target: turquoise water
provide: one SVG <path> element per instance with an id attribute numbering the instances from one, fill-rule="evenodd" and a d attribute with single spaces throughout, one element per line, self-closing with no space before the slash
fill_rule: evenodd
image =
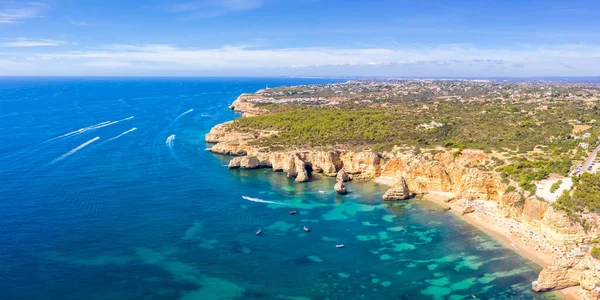
<path id="1" fill-rule="evenodd" d="M 204 135 L 216 124 L 238 116 L 226 108 L 239 94 L 270 86 L 333 82 L 313 79 L 99 79 L 0 78 L 0 182 L 0 299 L 441 299 L 493 299 L 526 299 L 555 297 L 530 293 L 530 282 L 535 279 L 539 268 L 434 204 L 418 200 L 384 204 L 379 199 L 386 188 L 372 183 L 348 183 L 350 195 L 336 196 L 330 177 L 299 185 L 272 170 L 230 170 L 222 167 L 229 158 L 205 152 Z M 246 201 L 243 196 L 272 203 Z M 259 227 L 264 231 L 260 237 L 254 234 Z M 288 215 L 290 210 L 298 210 L 298 215 Z M 304 233 L 302 226 L 312 229 Z"/>

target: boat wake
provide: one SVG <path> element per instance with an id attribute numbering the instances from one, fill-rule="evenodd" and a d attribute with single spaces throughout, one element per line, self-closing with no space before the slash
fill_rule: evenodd
<path id="1" fill-rule="evenodd" d="M 130 117 L 115 121 L 107 121 L 103 122 L 93 125 L 81 128 L 77 130 L 58 136 L 45 141 L 45 143 L 48 142 L 68 137 L 73 136 L 79 135 L 88 131 L 105 127 L 119 123 L 125 121 L 130 120 L 134 118 L 134 116 L 130 116 Z"/>
<path id="2" fill-rule="evenodd" d="M 269 201 L 257 198 L 254 198 L 246 196 L 242 196 L 243 199 L 254 202 L 263 203 L 271 204 L 282 205 L 287 205 L 289 204 L 279 202 Z"/>
<path id="3" fill-rule="evenodd" d="M 123 136 L 127 134 L 136 130 L 138 129 L 134 127 L 133 128 L 120 134 L 116 136 L 111 138 L 108 140 L 106 141 L 111 141 Z"/>
<path id="4" fill-rule="evenodd" d="M 92 143 L 100 139 L 100 137 L 96 137 L 80 145 L 64 154 L 57 158 L 49 164 L 53 164 L 62 160 L 72 155 L 78 151 L 82 149 Z"/>
<path id="5" fill-rule="evenodd" d="M 175 123 L 178 119 L 185 115 L 194 111 L 194 109 L 190 109 L 182 113 L 173 120 L 171 124 Z"/>
<path id="6" fill-rule="evenodd" d="M 166 140 L 165 143 L 166 144 L 168 148 L 172 149 L 174 144 L 175 134 L 170 135 Z"/>

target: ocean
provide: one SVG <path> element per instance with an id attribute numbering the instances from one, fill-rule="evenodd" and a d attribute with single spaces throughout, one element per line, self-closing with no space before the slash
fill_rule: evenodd
<path id="1" fill-rule="evenodd" d="M 321 177 L 315 182 L 295 184 L 292 179 L 270 170 L 227 170 L 228 157 L 209 153 L 203 137 L 214 125 L 240 116 L 226 107 L 242 93 L 275 86 L 337 82 L 332 79 L 226 78 L 0 78 L 0 299 L 413 299 L 507 299 L 557 299 L 555 294 L 533 294 L 529 287 L 541 268 L 433 203 L 420 200 L 384 203 L 379 199 L 387 188 L 373 183 L 348 182 L 349 195 L 339 197 L 333 190 L 334 179 Z"/>

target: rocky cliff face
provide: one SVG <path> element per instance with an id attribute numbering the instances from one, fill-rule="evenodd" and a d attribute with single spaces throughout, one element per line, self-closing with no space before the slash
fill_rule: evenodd
<path id="1" fill-rule="evenodd" d="M 383 200 L 403 200 L 407 199 L 411 196 L 408 187 L 404 178 L 405 177 L 400 177 L 400 178 L 396 184 L 385 193 L 382 197 Z"/>
<path id="2" fill-rule="evenodd" d="M 253 94 L 241 94 L 229 107 L 229 109 L 242 113 L 244 117 L 250 116 L 254 116 L 267 114 L 268 111 L 260 108 L 260 106 L 255 105 L 251 100 L 257 97 Z"/>
<path id="3" fill-rule="evenodd" d="M 573 286 L 579 286 L 586 291 L 583 298 L 590 299 L 597 299 L 598 291 L 598 284 L 600 281 L 600 262 L 589 254 L 589 249 L 585 248 L 576 248 L 557 260 L 551 265 L 542 270 L 537 280 L 532 283 L 532 290 L 540 292 L 561 289 Z"/>
<path id="4" fill-rule="evenodd" d="M 234 158 L 230 164 L 230 168 L 254 168 L 270 167 L 275 171 L 281 171 L 300 182 L 307 181 L 310 174 L 308 170 L 328 176 L 336 176 L 342 168 L 349 178 L 355 180 L 366 180 L 384 176 L 400 179 L 404 178 L 409 190 L 416 193 L 431 191 L 455 192 L 461 195 L 468 195 L 489 200 L 499 200 L 506 186 L 495 172 L 485 172 L 474 167 L 487 157 L 483 152 L 475 151 L 465 151 L 456 158 L 451 152 L 440 153 L 434 156 L 384 152 L 337 150 L 310 150 L 276 151 L 270 152 L 253 145 L 249 142 L 266 133 L 243 133 L 235 134 L 228 123 L 215 126 L 206 137 L 207 142 L 213 142 L 217 143 L 209 150 L 216 153 L 234 155 L 246 155 L 249 159 Z"/>

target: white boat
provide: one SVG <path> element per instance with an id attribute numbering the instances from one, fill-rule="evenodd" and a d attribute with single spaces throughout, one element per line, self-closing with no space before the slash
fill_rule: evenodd
<path id="1" fill-rule="evenodd" d="M 303 227 L 304 231 L 308 232 L 311 230 L 307 227 L 305 226 Z"/>
<path id="2" fill-rule="evenodd" d="M 262 232 L 261 228 L 260 230 L 259 228 L 258 231 L 257 230 L 256 235 L 260 235 Z"/>
<path id="3" fill-rule="evenodd" d="M 342 244 L 338 244 L 337 243 L 336 248 L 342 248 L 345 246 Z"/>

